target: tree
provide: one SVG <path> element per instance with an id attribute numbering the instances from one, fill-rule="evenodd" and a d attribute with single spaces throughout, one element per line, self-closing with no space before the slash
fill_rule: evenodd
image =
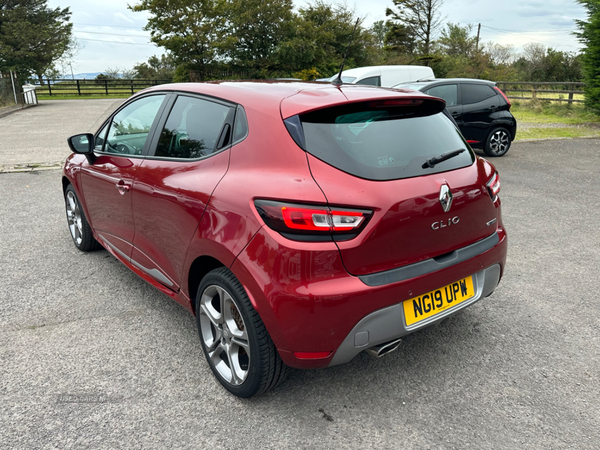
<path id="1" fill-rule="evenodd" d="M 396 9 L 386 9 L 386 16 L 390 17 L 392 22 L 399 25 L 403 25 L 418 44 L 421 55 L 427 57 L 431 54 L 432 44 L 438 31 L 442 24 L 439 11 L 443 3 L 443 0 L 392 0 Z"/>
<path id="2" fill-rule="evenodd" d="M 559 51 L 551 48 L 546 48 L 543 44 L 535 43 L 525 44 L 523 54 L 514 64 L 515 69 L 519 72 L 520 78 L 529 81 L 551 82 L 566 81 L 580 81 L 582 77 L 581 61 L 579 56 L 573 53 Z"/>
<path id="3" fill-rule="evenodd" d="M 330 76 L 338 72 L 348 47 L 348 55 L 345 67 L 349 68 L 359 66 L 372 65 L 377 54 L 374 37 L 370 31 L 363 28 L 359 23 L 356 33 L 352 38 L 356 21 L 355 12 L 342 4 L 331 5 L 322 0 L 318 0 L 299 10 L 294 27 L 294 34 L 289 40 L 280 44 L 277 54 L 280 69 L 287 67 L 293 67 L 295 71 L 309 70 L 316 76 Z"/>
<path id="4" fill-rule="evenodd" d="M 409 28 L 403 24 L 392 21 L 385 22 L 388 30 L 385 36 L 385 44 L 384 49 L 387 55 L 387 61 L 400 63 L 414 60 L 414 54 L 416 47 L 414 36 Z"/>
<path id="5" fill-rule="evenodd" d="M 449 56 L 458 57 L 456 56 L 471 57 L 475 53 L 476 41 L 477 40 L 475 36 L 471 36 L 472 29 L 472 25 L 461 26 L 458 24 L 446 23 L 447 28 L 442 30 L 441 36 L 437 41 L 441 50 L 445 55 Z"/>
<path id="6" fill-rule="evenodd" d="M 489 42 L 483 46 L 486 50 L 490 57 L 491 62 L 496 65 L 501 65 L 508 66 L 514 62 L 515 54 L 514 46 L 510 44 L 502 45 L 497 43 Z"/>
<path id="7" fill-rule="evenodd" d="M 151 15 L 145 28 L 151 35 L 151 41 L 171 52 L 178 63 L 184 65 L 186 69 L 190 69 L 197 72 L 201 80 L 205 79 L 209 71 L 210 65 L 215 62 L 219 54 L 219 46 L 223 43 L 225 35 L 225 17 L 224 10 L 226 6 L 226 0 L 142 0 L 137 4 L 127 6 L 133 11 L 139 12 L 146 11 Z"/>
<path id="8" fill-rule="evenodd" d="M 279 43 L 287 40 L 291 37 L 293 30 L 293 7 L 292 0 L 228 0 L 226 13 L 226 27 L 227 37 L 223 46 L 223 55 L 234 65 L 244 69 L 254 76 L 264 76 L 269 70 L 273 63 L 273 56 L 277 50 Z"/>
<path id="9" fill-rule="evenodd" d="M 52 9 L 47 6 L 47 0 L 0 0 L 0 71 L 14 70 L 24 79 L 34 73 L 41 81 L 44 73 L 52 69 L 57 60 L 75 46 L 71 37 L 72 27 L 70 20 L 71 13 L 69 8 L 58 8 Z"/>
<path id="10" fill-rule="evenodd" d="M 584 46 L 582 59 L 584 78 L 586 84 L 584 89 L 585 93 L 585 105 L 597 111 L 600 111 L 600 0 L 576 0 L 587 9 L 587 20 L 577 20 L 576 22 L 580 31 L 576 33 L 579 40 Z"/>
<path id="11" fill-rule="evenodd" d="M 375 38 L 375 44 L 378 49 L 382 49 L 385 45 L 385 40 L 386 36 L 389 31 L 389 27 L 387 23 L 381 20 L 373 23 L 373 24 L 370 30 Z"/>
<path id="12" fill-rule="evenodd" d="M 174 59 L 171 54 L 162 54 L 159 59 L 157 56 L 151 56 L 147 62 L 134 65 L 133 69 L 135 78 L 145 79 L 168 80 L 172 80 L 173 78 L 176 67 Z"/>

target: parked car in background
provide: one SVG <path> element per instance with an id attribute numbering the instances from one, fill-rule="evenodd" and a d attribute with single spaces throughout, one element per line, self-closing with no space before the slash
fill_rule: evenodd
<path id="1" fill-rule="evenodd" d="M 159 85 L 135 94 L 105 121 L 96 133 L 75 135 L 67 140 L 73 152 L 65 163 L 62 181 L 68 224 L 76 248 L 86 252 L 101 246 L 146 281 L 195 314 L 202 348 L 211 369 L 223 387 L 243 398 L 268 391 L 282 381 L 288 367 L 317 368 L 346 363 L 365 349 L 379 357 L 395 349 L 403 336 L 439 322 L 493 293 L 503 274 L 508 239 L 502 222 L 499 175 L 492 164 L 476 155 L 442 112 L 444 101 L 418 92 L 359 86 L 285 82 L 226 82 Z"/>
<path id="2" fill-rule="evenodd" d="M 413 83 L 404 83 L 393 86 L 394 88 L 411 89 L 444 99 L 448 110 L 457 123 L 464 137 L 472 147 L 483 149 L 486 155 L 493 157 L 502 156 L 507 153 L 516 135 L 517 124 L 516 120 L 510 111 L 511 103 L 503 92 L 498 88 L 494 82 L 475 79 L 457 79 L 438 79 Z"/>
<path id="3" fill-rule="evenodd" d="M 435 79 L 434 71 L 429 67 L 425 66 L 407 65 L 385 65 L 383 66 L 370 66 L 350 69 L 342 71 L 342 82 L 346 84 L 355 84 L 376 86 L 383 87 L 391 87 L 399 83 Z M 316 81 L 331 81 L 339 76 L 336 73 L 333 77 L 322 79 Z"/>

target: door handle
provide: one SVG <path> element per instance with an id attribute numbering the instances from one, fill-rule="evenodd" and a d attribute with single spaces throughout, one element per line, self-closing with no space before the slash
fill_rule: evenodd
<path id="1" fill-rule="evenodd" d="M 457 117 L 461 114 L 457 111 L 455 111 L 451 113 L 453 117 Z"/>
<path id="2" fill-rule="evenodd" d="M 127 192 L 129 191 L 131 186 L 127 184 L 122 180 L 119 181 L 119 182 L 115 184 L 115 186 L 119 191 L 120 194 L 123 195 Z"/>

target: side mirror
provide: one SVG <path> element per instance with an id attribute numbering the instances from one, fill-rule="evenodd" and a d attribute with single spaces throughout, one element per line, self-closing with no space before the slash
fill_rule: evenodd
<path id="1" fill-rule="evenodd" d="M 95 162 L 96 158 L 93 152 L 94 147 L 95 143 L 94 134 L 86 133 L 72 136 L 67 139 L 68 144 L 71 150 L 72 151 L 77 154 L 81 154 L 85 155 L 87 159 L 89 164 L 93 164 Z"/>
<path id="2" fill-rule="evenodd" d="M 67 141 L 70 148 L 74 153 L 87 155 L 93 153 L 94 145 L 94 135 L 89 133 L 80 134 L 69 137 Z"/>

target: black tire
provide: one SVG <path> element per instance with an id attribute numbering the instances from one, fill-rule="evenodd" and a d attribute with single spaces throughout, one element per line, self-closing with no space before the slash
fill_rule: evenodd
<path id="1" fill-rule="evenodd" d="M 506 154 L 510 148 L 511 144 L 511 136 L 509 132 L 505 128 L 499 127 L 492 130 L 488 136 L 485 143 L 484 151 L 487 156 L 494 157 L 498 157 L 502 156 Z"/>
<path id="2" fill-rule="evenodd" d="M 199 287 L 196 302 L 196 318 L 199 334 L 206 360 L 218 381 L 230 392 L 239 397 L 246 398 L 264 393 L 280 384 L 284 380 L 287 373 L 287 367 L 282 361 L 260 317 L 253 307 L 242 285 L 227 268 L 222 267 L 209 272 L 203 279 Z"/>
<path id="3" fill-rule="evenodd" d="M 99 248 L 100 245 L 93 236 L 91 228 L 86 218 L 76 193 L 73 187 L 70 184 L 65 191 L 65 206 L 69 228 L 74 244 L 80 251 L 87 252 L 93 251 Z"/>

